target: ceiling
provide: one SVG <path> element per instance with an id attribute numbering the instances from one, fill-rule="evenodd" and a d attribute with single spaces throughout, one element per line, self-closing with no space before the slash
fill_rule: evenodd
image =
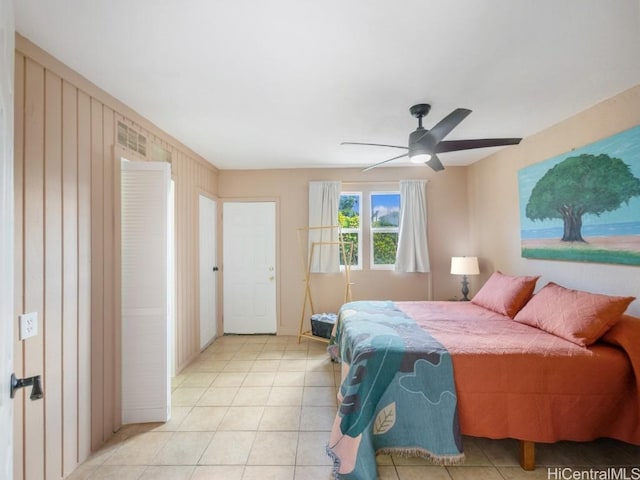
<path id="1" fill-rule="evenodd" d="M 19 0 L 15 2 L 17 31 L 222 169 L 364 166 L 397 155 L 397 150 L 371 147 L 339 146 L 342 141 L 366 142 L 405 145 L 417 121 L 408 114 L 410 105 L 429 102 L 433 109 L 423 122 L 428 129 L 457 106 L 474 110 L 446 139 L 494 137 L 527 137 L 640 82 L 640 0 L 562 0 L 515 1 L 511 0 L 269 0 Z M 495 148 L 440 154 L 444 165 L 467 165 L 489 155 Z"/>

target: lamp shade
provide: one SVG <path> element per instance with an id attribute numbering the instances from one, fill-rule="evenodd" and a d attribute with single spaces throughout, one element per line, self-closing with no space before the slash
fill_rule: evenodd
<path id="1" fill-rule="evenodd" d="M 458 275 L 477 275 L 480 273 L 479 270 L 478 261 L 477 257 L 451 257 L 451 269 L 450 273 Z"/>

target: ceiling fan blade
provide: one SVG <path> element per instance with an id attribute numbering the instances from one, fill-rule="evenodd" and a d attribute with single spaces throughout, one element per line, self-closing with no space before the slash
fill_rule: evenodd
<path id="1" fill-rule="evenodd" d="M 364 172 L 368 171 L 376 167 L 391 161 L 404 157 L 408 156 L 408 153 L 406 153 L 401 155 L 393 157 L 389 159 L 379 162 L 368 167 L 362 170 Z"/>
<path id="2" fill-rule="evenodd" d="M 435 172 L 444 170 L 444 167 L 437 155 L 433 154 L 430 159 L 430 160 L 426 161 L 425 164 L 432 168 Z"/>
<path id="3" fill-rule="evenodd" d="M 402 146 L 391 145 L 383 144 L 371 143 L 349 142 L 341 142 L 341 145 L 352 145 L 371 146 L 375 146 L 386 147 L 397 148 L 401 149 L 408 150 L 408 147 Z"/>
<path id="4" fill-rule="evenodd" d="M 522 139 L 520 138 L 496 138 L 492 139 L 484 139 L 462 140 L 442 141 L 435 147 L 435 151 L 438 153 L 457 151 L 471 149 L 491 147 L 511 145 L 519 144 Z"/>
<path id="5" fill-rule="evenodd" d="M 444 139 L 449 133 L 471 113 L 471 110 L 462 108 L 458 108 L 445 117 L 432 128 L 428 132 L 429 136 L 437 143 Z"/>

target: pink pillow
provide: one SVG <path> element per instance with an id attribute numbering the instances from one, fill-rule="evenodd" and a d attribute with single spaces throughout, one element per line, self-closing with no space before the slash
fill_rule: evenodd
<path id="1" fill-rule="evenodd" d="M 550 282 L 538 292 L 516 316 L 514 320 L 546 331 L 582 346 L 590 345 L 596 341 L 619 320 L 624 312 L 635 297 L 624 297 L 610 296 L 565 288 L 554 283 Z"/>
<path id="2" fill-rule="evenodd" d="M 472 303 L 493 311 L 513 318 L 516 313 L 524 306 L 531 297 L 535 288 L 538 276 L 507 276 L 496 270 L 492 275 L 472 299 Z"/>

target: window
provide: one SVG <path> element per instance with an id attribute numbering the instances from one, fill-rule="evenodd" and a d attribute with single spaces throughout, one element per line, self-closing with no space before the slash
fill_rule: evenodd
<path id="1" fill-rule="evenodd" d="M 353 251 L 351 266 L 355 269 L 369 268 L 374 269 L 391 269 L 395 264 L 399 231 L 400 195 L 398 191 L 386 191 L 384 192 L 365 192 L 365 201 L 363 205 L 363 192 L 343 192 L 340 196 L 338 219 L 341 230 L 341 240 L 353 243 Z M 340 264 L 344 267 L 344 260 L 340 251 Z M 368 259 L 368 263 L 362 259 Z"/>
<path id="2" fill-rule="evenodd" d="M 370 262 L 371 268 L 391 268 L 395 264 L 398 240 L 399 228 L 400 202 L 400 194 L 397 192 L 373 192 L 370 196 L 371 215 L 370 230 Z"/>
<path id="3" fill-rule="evenodd" d="M 355 268 L 362 268 L 361 261 L 361 242 L 362 238 L 361 211 L 361 193 L 347 193 L 340 194 L 340 199 L 338 217 L 339 224 L 341 227 L 341 240 L 347 242 L 352 242 L 352 251 L 351 266 Z M 345 266 L 342 249 L 340 252 L 340 265 Z"/>

